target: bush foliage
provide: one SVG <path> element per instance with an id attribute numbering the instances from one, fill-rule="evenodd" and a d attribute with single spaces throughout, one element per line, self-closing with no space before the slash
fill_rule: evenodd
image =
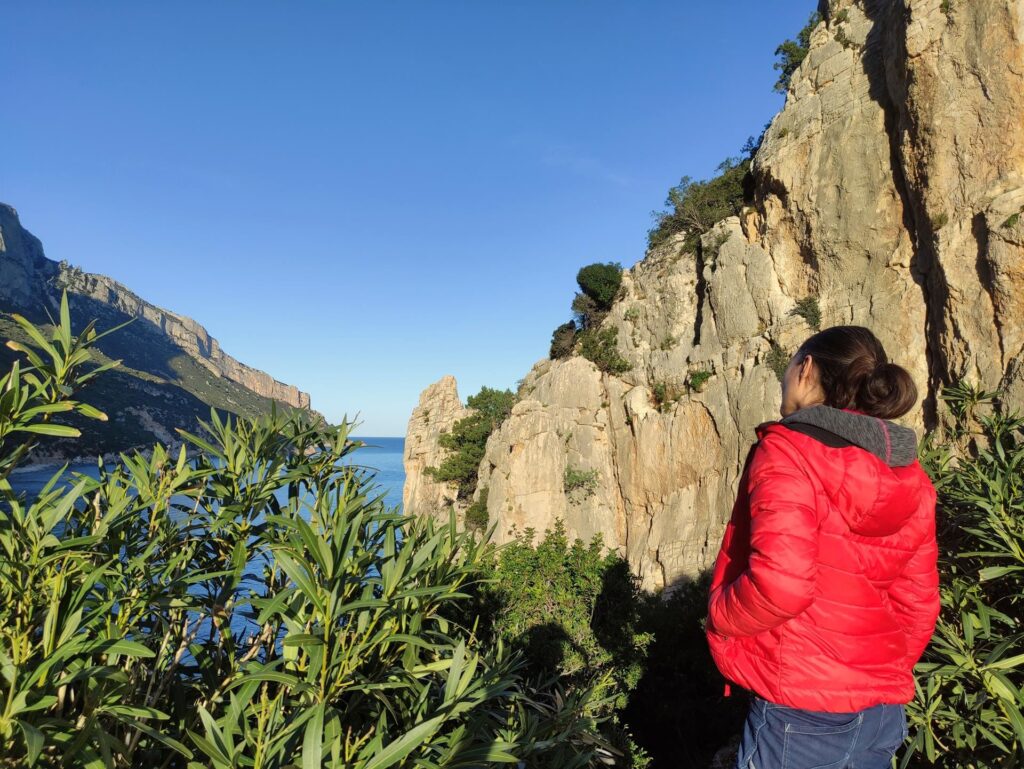
<path id="1" fill-rule="evenodd" d="M 579 270 L 576 279 L 582 293 L 594 301 L 596 308 L 600 311 L 608 311 L 612 306 L 621 285 L 623 268 L 620 263 L 595 263 L 584 267 Z"/>
<path id="2" fill-rule="evenodd" d="M 550 351 L 550 357 L 552 360 L 565 358 L 572 354 L 575 344 L 577 333 L 577 326 L 575 322 L 570 321 L 558 327 L 553 333 Z"/>
<path id="3" fill-rule="evenodd" d="M 631 741 L 620 716 L 643 672 L 646 650 L 653 637 L 645 629 L 653 603 L 640 590 L 625 561 L 606 551 L 599 536 L 587 544 L 578 539 L 570 542 L 561 520 L 539 542 L 535 542 L 535 532 L 530 528 L 501 550 L 489 583 L 483 586 L 477 599 L 490 608 L 480 613 L 491 621 L 482 631 L 525 653 L 527 671 L 532 680 L 559 679 L 569 693 L 579 690 L 594 693 L 595 701 L 603 702 L 601 731 L 608 743 L 618 750 L 616 766 L 646 766 L 644 755 Z"/>
<path id="4" fill-rule="evenodd" d="M 962 383 L 943 392 L 951 421 L 941 441 L 935 435 L 925 442 L 924 462 L 939 492 L 939 530 L 942 583 L 942 612 L 931 644 L 918 667 L 918 696 L 908 709 L 912 728 L 910 744 L 900 766 L 927 765 L 984 769 L 1021 765 L 1024 760 L 1024 515 L 1024 418 L 1003 412 L 994 395 Z"/>
<path id="5" fill-rule="evenodd" d="M 813 296 L 808 296 L 797 301 L 794 309 L 790 311 L 790 315 L 800 317 L 807 323 L 810 328 L 816 332 L 820 330 L 821 324 L 821 312 L 818 298 Z"/>
<path id="6" fill-rule="evenodd" d="M 563 481 L 565 493 L 571 497 L 578 491 L 580 499 L 588 498 L 596 493 L 598 486 L 598 470 L 581 470 L 567 465 L 564 472 Z"/>
<path id="7" fill-rule="evenodd" d="M 476 765 L 517 760 L 532 765 L 585 766 L 608 754 L 599 733 L 601 703 L 590 688 L 530 687 L 521 676 L 522 660 L 499 644 L 484 645 L 463 618 L 465 591 L 484 576 L 494 550 L 427 517 L 412 521 L 385 507 L 372 475 L 349 461 L 358 444 L 349 438 L 349 427 L 324 428 L 300 414 L 228 421 L 213 415 L 204 436 L 185 435 L 194 453 L 171 456 L 161 447 L 100 466 L 97 478 L 59 472 L 36 496 L 15 493 L 7 477 L 42 435 L 72 435 L 74 430 L 50 419 L 73 410 L 100 419 L 74 395 L 91 377 L 87 348 L 98 337 L 91 328 L 74 337 L 65 313 L 49 338 L 25 321 L 35 347 L 20 346 L 29 361 L 0 378 L 0 665 L 5 706 L 0 719 L 4 766 L 129 767 L 391 767 Z"/>
<path id="8" fill-rule="evenodd" d="M 765 363 L 769 366 L 780 382 L 782 382 L 786 371 L 788 367 L 791 356 L 785 349 L 773 341 L 765 358 Z"/>
<path id="9" fill-rule="evenodd" d="M 438 481 L 456 483 L 459 498 L 465 500 L 473 496 L 476 489 L 478 467 L 484 455 L 487 440 L 491 434 L 507 417 L 516 401 L 516 396 L 509 390 L 502 391 L 484 386 L 477 394 L 467 399 L 467 406 L 475 412 L 456 422 L 450 431 L 440 434 L 439 445 L 448 451 L 448 455 L 438 467 L 430 467 L 425 470 L 426 474 Z"/>
<path id="10" fill-rule="evenodd" d="M 589 329 L 580 334 L 579 350 L 581 355 L 594 363 L 603 372 L 615 375 L 631 370 L 631 365 L 619 353 L 617 341 L 618 337 L 618 329 L 613 327 L 598 329 Z"/>
<path id="11" fill-rule="evenodd" d="M 666 210 L 655 213 L 655 225 L 648 233 L 649 247 L 656 247 L 678 233 L 685 234 L 684 249 L 696 254 L 700 247 L 700 237 L 716 223 L 729 216 L 739 214 L 748 197 L 750 158 L 728 158 L 718 166 L 718 175 L 708 180 L 697 181 L 688 176 L 683 177 L 678 185 L 670 189 L 665 203 Z"/>
<path id="12" fill-rule="evenodd" d="M 559 327 L 553 332 L 550 353 L 551 360 L 571 356 L 579 342 L 581 354 L 597 363 L 602 369 L 611 373 L 621 373 L 627 369 L 613 370 L 622 365 L 628 365 L 618 357 L 617 351 L 607 350 L 608 335 L 599 333 L 599 328 L 612 306 L 620 290 L 623 270 L 620 263 L 593 263 L 581 268 L 577 275 L 579 289 L 570 305 L 575 318 Z"/>
<path id="13" fill-rule="evenodd" d="M 822 20 L 821 14 L 816 11 L 811 14 L 805 27 L 799 32 L 796 40 L 787 40 L 778 46 L 775 53 L 779 60 L 774 64 L 774 68 L 781 73 L 775 85 L 775 90 L 780 93 L 786 93 L 789 88 L 793 74 L 806 57 L 809 50 L 811 34 Z"/>

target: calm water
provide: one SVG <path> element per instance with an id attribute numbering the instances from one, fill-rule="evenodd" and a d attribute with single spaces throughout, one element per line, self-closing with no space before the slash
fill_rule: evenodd
<path id="1" fill-rule="evenodd" d="M 385 501 L 390 506 L 397 506 L 401 504 L 405 475 L 403 464 L 404 437 L 359 437 L 367 446 L 356 451 L 352 456 L 353 463 L 368 467 L 376 471 L 376 481 L 382 488 L 387 490 Z"/>
<path id="2" fill-rule="evenodd" d="M 376 482 L 385 493 L 385 501 L 388 506 L 397 506 L 401 504 L 405 475 L 403 465 L 404 438 L 384 437 L 359 437 L 367 446 L 359 449 L 351 455 L 352 463 L 366 467 L 376 471 Z M 38 493 L 54 474 L 58 468 L 46 467 L 17 471 L 9 478 L 16 492 L 26 491 L 31 495 Z M 96 463 L 82 463 L 70 466 L 70 470 L 97 477 L 98 473 Z"/>

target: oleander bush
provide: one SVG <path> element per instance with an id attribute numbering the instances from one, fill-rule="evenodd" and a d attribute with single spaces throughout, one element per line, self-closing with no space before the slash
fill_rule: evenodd
<path id="1" fill-rule="evenodd" d="M 354 462 L 358 443 L 349 437 L 349 425 L 324 427 L 298 412 L 252 420 L 212 415 L 203 435 L 185 435 L 189 447 L 172 456 L 161 446 L 98 466 L 97 478 L 60 470 L 38 494 L 16 493 L 9 479 L 41 435 L 73 436 L 77 430 L 57 421 L 70 412 L 102 419 L 77 393 L 101 370 L 89 364 L 89 348 L 99 336 L 92 327 L 73 336 L 64 300 L 60 319 L 48 333 L 18 318 L 33 344 L 16 346 L 27 357 L 0 380 L 0 767 L 304 767 L 449 767 L 521 762 L 530 766 L 589 766 L 611 756 L 599 731 L 607 706 L 596 686 L 576 686 L 568 693 L 557 679 L 532 684 L 524 677 L 522 656 L 481 637 L 465 608 L 469 591 L 484 578 L 494 550 L 448 524 L 404 517 L 386 506 L 372 474 Z"/>
<path id="2" fill-rule="evenodd" d="M 912 729 L 910 742 L 900 766 L 973 767 L 977 769 L 1017 766 L 1024 764 L 1024 517 L 1024 419 L 1001 406 L 997 395 L 962 383 L 943 392 L 950 422 L 942 433 L 928 437 L 921 455 L 939 493 L 938 511 L 942 610 L 933 639 L 918 667 L 918 695 L 908 709 Z"/>

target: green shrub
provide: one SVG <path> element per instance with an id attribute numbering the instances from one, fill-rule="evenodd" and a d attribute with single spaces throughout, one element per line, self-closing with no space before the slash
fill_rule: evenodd
<path id="1" fill-rule="evenodd" d="M 575 325 L 582 330 L 598 327 L 607 315 L 607 311 L 600 309 L 595 299 L 583 293 L 577 293 L 570 306 L 575 318 Z"/>
<path id="2" fill-rule="evenodd" d="M 586 545 L 579 538 L 570 544 L 563 523 L 559 520 L 539 544 L 534 542 L 534 530 L 530 529 L 502 549 L 489 584 L 482 586 L 478 599 L 487 608 L 479 613 L 493 621 L 480 632 L 501 638 L 508 646 L 525 650 L 528 677 L 542 678 L 556 675 L 570 694 L 581 687 L 599 692 L 605 704 L 603 733 L 624 754 L 614 765 L 641 768 L 647 763 L 618 722 L 618 716 L 643 673 L 647 648 L 653 636 L 643 628 L 650 610 L 650 599 L 642 593 L 626 562 L 615 554 L 605 552 L 599 536 Z"/>
<path id="3" fill-rule="evenodd" d="M 1018 212 L 1011 215 L 1005 220 L 1002 226 L 1008 229 L 1015 227 L 1019 223 L 1021 216 L 1023 212 Z"/>
<path id="4" fill-rule="evenodd" d="M 659 346 L 662 351 L 669 351 L 676 347 L 678 343 L 678 339 L 671 335 L 666 335 L 662 340 Z"/>
<path id="5" fill-rule="evenodd" d="M 624 314 L 624 320 L 634 323 L 641 317 L 641 311 L 639 305 L 634 305 L 627 309 Z"/>
<path id="6" fill-rule="evenodd" d="M 621 285 L 623 269 L 620 263 L 595 263 L 584 267 L 579 270 L 576 279 L 582 293 L 595 301 L 597 309 L 605 311 L 610 309 L 617 295 Z"/>
<path id="7" fill-rule="evenodd" d="M 766 363 L 776 375 L 779 381 L 783 381 L 785 372 L 787 369 L 791 355 L 775 342 L 773 340 L 769 351 L 765 359 Z"/>
<path id="8" fill-rule="evenodd" d="M 575 492 L 579 491 L 584 499 L 589 497 L 596 493 L 598 486 L 598 470 L 578 470 L 570 466 L 567 466 L 564 473 L 564 490 L 567 495 L 571 495 Z"/>
<path id="9" fill-rule="evenodd" d="M 467 528 L 479 532 L 486 530 L 489 522 L 488 505 L 488 489 L 485 488 L 480 491 L 479 498 L 470 505 L 465 514 L 465 523 Z"/>
<path id="10" fill-rule="evenodd" d="M 711 658 L 704 632 L 710 578 L 706 574 L 699 579 L 674 585 L 670 596 L 644 596 L 643 620 L 638 627 L 653 638 L 647 649 L 644 673 L 629 695 L 629 701 L 621 717 L 636 742 L 653 757 L 655 767 L 711 767 L 714 754 L 742 731 L 747 699 L 739 694 L 729 698 L 722 698 L 724 681 Z"/>
<path id="11" fill-rule="evenodd" d="M 948 213 L 944 211 L 940 211 L 931 217 L 930 222 L 933 231 L 938 231 L 947 225 L 949 221 Z"/>
<path id="12" fill-rule="evenodd" d="M 947 20 L 952 20 L 952 16 L 954 5 L 953 0 L 941 0 L 940 7 L 941 11 L 947 18 Z"/>
<path id="13" fill-rule="evenodd" d="M 801 317 L 808 325 L 812 329 L 816 332 L 820 330 L 821 322 L 821 315 L 819 303 L 817 297 L 806 297 L 797 301 L 794 309 L 790 311 L 790 315 Z"/>
<path id="14" fill-rule="evenodd" d="M 993 395 L 963 384 L 942 393 L 951 421 L 944 435 L 928 439 L 921 454 L 940 496 L 938 507 L 942 610 L 932 642 L 918 667 L 917 697 L 908 708 L 912 739 L 900 766 L 922 758 L 931 765 L 946 768 L 970 766 L 980 769 L 1019 765 L 1024 758 L 1024 572 L 1024 418 L 1002 412 Z"/>
<path id="15" fill-rule="evenodd" d="M 588 329 L 580 334 L 580 354 L 594 363 L 603 372 L 615 375 L 623 373 L 630 370 L 631 366 L 619 353 L 617 343 L 618 329 L 614 327 L 600 329 Z"/>
<path id="16" fill-rule="evenodd" d="M 99 336 L 90 328 L 73 337 L 64 301 L 60 322 L 48 337 L 26 322 L 34 346 L 16 345 L 28 358 L 0 379 L 0 687 L 6 706 L 0 720 L 4 766 L 128 767 L 319 767 L 360 769 L 520 761 L 531 766 L 591 765 L 612 755 L 599 731 L 609 706 L 595 686 L 529 685 L 520 673 L 522 663 L 501 644 L 485 644 L 464 621 L 465 592 L 488 573 L 494 549 L 429 518 L 409 519 L 386 507 L 372 474 L 349 461 L 358 444 L 349 437 L 349 425 L 328 429 L 299 411 L 253 420 L 223 420 L 214 412 L 203 436 L 185 435 L 194 453 L 171 456 L 162 446 L 101 466 L 98 479 L 60 472 L 34 498 L 14 492 L 7 478 L 41 435 L 72 436 L 75 429 L 53 423 L 51 416 L 72 412 L 102 418 L 73 395 L 90 377 L 88 349 Z"/>
<path id="17" fill-rule="evenodd" d="M 780 59 L 774 65 L 774 69 L 779 70 L 780 74 L 775 86 L 775 90 L 780 93 L 786 93 L 790 85 L 792 76 L 805 58 L 809 50 L 811 33 L 822 20 L 821 14 L 815 10 L 811 15 L 806 25 L 799 33 L 796 40 L 786 40 L 776 49 L 775 54 Z"/>
<path id="18" fill-rule="evenodd" d="M 714 271 L 717 267 L 717 263 L 720 251 L 722 247 L 730 238 L 732 234 L 732 230 L 727 230 L 717 234 L 711 242 L 703 250 L 702 256 L 704 263 L 710 267 Z"/>
<path id="19" fill-rule="evenodd" d="M 858 44 L 847 36 L 845 28 L 839 26 L 835 31 L 834 36 L 834 40 L 842 45 L 844 49 L 853 49 L 860 48 Z"/>
<path id="20" fill-rule="evenodd" d="M 687 388 L 694 392 L 701 392 L 705 383 L 711 378 L 712 372 L 705 370 L 699 370 L 690 373 L 687 378 Z"/>
<path id="21" fill-rule="evenodd" d="M 476 488 L 478 467 L 484 455 L 487 440 L 491 434 L 507 417 L 516 401 L 516 397 L 509 389 L 504 391 L 483 387 L 479 393 L 467 399 L 467 406 L 475 412 L 456 422 L 450 431 L 439 435 L 439 445 L 449 453 L 439 466 L 426 468 L 425 473 L 438 482 L 456 483 L 458 490 L 458 498 L 465 500 L 471 498 Z"/>
<path id="22" fill-rule="evenodd" d="M 553 360 L 569 357 L 574 349 L 577 333 L 577 327 L 575 322 L 570 321 L 558 327 L 553 333 L 549 357 Z"/>
<path id="23" fill-rule="evenodd" d="M 674 404 L 680 400 L 685 391 L 676 384 L 668 382 L 657 382 L 652 385 L 652 393 L 654 404 L 659 411 L 663 413 L 668 412 Z"/>
<path id="24" fill-rule="evenodd" d="M 684 248 L 695 254 L 700 246 L 700 237 L 716 223 L 729 216 L 739 214 L 746 199 L 745 181 L 749 173 L 750 159 L 729 158 L 719 165 L 717 176 L 705 181 L 695 181 L 690 177 L 683 177 L 679 185 L 670 189 L 666 202 L 666 210 L 655 213 L 655 225 L 648 233 L 649 246 L 654 247 L 664 242 L 677 233 L 685 233 Z"/>
<path id="25" fill-rule="evenodd" d="M 610 310 L 620 288 L 623 270 L 620 263 L 596 263 L 580 268 L 576 279 L 580 289 L 572 303 L 572 310 L 576 317 L 578 328 L 585 330 L 599 326 Z"/>
<path id="26" fill-rule="evenodd" d="M 846 23 L 849 19 L 849 9 L 844 8 L 835 15 L 832 20 L 836 24 L 841 24 Z"/>

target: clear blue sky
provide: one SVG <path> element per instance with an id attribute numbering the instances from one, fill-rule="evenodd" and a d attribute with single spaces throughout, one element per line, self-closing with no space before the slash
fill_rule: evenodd
<path id="1" fill-rule="evenodd" d="M 237 358 L 311 393 L 314 406 L 332 420 L 361 413 L 363 435 L 402 435 L 420 390 L 447 373 L 457 376 L 463 398 L 485 385 L 510 388 L 547 352 L 552 329 L 569 318 L 578 267 L 597 261 L 619 261 L 628 267 L 642 257 L 652 212 L 682 175 L 706 178 L 782 107 L 772 67 L 776 45 L 802 28 L 814 3 L 561 1 L 507 2 L 215 2 L 138 3 L 126 2 L 5 2 L 0 20 L 0 200 L 18 208 L 24 225 L 42 239 L 48 255 L 115 278 L 156 304 L 198 319 Z"/>

